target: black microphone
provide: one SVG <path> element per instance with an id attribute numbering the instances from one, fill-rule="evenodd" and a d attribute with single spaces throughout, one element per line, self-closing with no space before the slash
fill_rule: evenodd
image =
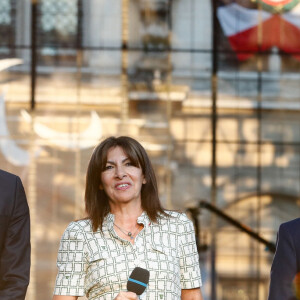
<path id="1" fill-rule="evenodd" d="M 136 267 L 132 272 L 128 280 L 127 285 L 127 289 L 128 291 L 136 293 L 137 295 L 141 295 L 145 290 L 149 281 L 149 278 L 150 274 L 148 270 L 138 267 Z"/>

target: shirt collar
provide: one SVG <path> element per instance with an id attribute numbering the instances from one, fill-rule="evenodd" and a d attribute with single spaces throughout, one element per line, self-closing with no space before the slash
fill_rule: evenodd
<path id="1" fill-rule="evenodd" d="M 137 222 L 144 225 L 144 228 L 148 228 L 151 224 L 151 221 L 149 217 L 145 211 L 137 218 Z M 110 213 L 107 213 L 109 214 L 105 217 L 104 224 L 110 232 L 112 230 L 114 225 L 115 215 Z"/>

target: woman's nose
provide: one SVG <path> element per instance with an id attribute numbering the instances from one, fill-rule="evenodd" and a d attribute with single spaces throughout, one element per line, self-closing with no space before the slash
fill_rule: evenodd
<path id="1" fill-rule="evenodd" d="M 120 167 L 116 167 L 115 170 L 116 171 L 115 174 L 116 177 L 121 179 L 126 176 L 126 173 L 123 167 L 121 165 Z"/>

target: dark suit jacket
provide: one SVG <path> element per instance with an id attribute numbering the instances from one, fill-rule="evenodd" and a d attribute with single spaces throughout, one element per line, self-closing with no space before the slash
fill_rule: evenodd
<path id="1" fill-rule="evenodd" d="M 0 300 L 21 300 L 25 299 L 26 290 L 29 283 L 30 259 L 30 223 L 29 210 L 25 193 L 22 183 L 19 177 L 1 170 L 0 171 Z"/>
<path id="2" fill-rule="evenodd" d="M 280 225 L 277 237 L 276 250 L 271 269 L 271 275 L 269 295 L 269 300 L 296 300 L 295 291 L 294 292 L 293 281 L 295 276 L 300 270 L 300 218 L 284 223 Z"/>

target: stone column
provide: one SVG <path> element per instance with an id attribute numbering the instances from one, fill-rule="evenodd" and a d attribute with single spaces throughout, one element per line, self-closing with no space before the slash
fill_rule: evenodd
<path id="1" fill-rule="evenodd" d="M 84 45 L 91 47 L 121 47 L 122 36 L 121 13 L 121 0 L 91 0 L 84 4 L 84 9 L 85 13 L 83 29 L 84 28 L 83 36 L 84 34 Z M 90 66 L 94 67 L 97 72 L 110 73 L 120 73 L 121 57 L 120 51 L 95 49 L 95 50 L 86 52 L 85 56 L 85 60 L 88 64 Z"/>
<path id="2" fill-rule="evenodd" d="M 31 1 L 29 0 L 25 0 L 23 1 L 17 1 L 16 4 L 16 45 L 27 45 L 27 46 L 31 44 Z M 17 52 L 17 57 L 22 59 L 24 60 L 24 64 L 26 64 L 30 63 L 31 56 L 30 53 L 30 49 L 25 49 L 19 48 L 21 49 L 17 49 L 16 54 Z"/>
<path id="3" fill-rule="evenodd" d="M 212 12 L 210 0 L 177 0 L 173 2 L 172 21 L 172 47 L 186 50 L 184 53 L 173 53 L 173 59 L 175 74 L 186 76 L 189 76 L 200 70 L 200 71 L 210 69 L 211 65 L 211 53 L 190 53 L 188 50 L 210 50 L 212 46 L 212 40 L 211 36 L 212 32 L 212 21 L 211 16 Z"/>

